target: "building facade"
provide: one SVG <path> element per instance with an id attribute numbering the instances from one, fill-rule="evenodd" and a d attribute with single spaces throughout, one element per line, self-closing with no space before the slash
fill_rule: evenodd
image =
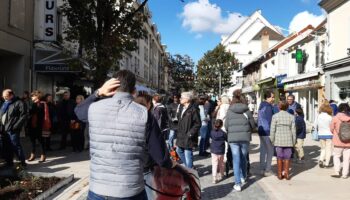
<path id="1" fill-rule="evenodd" d="M 0 2 L 0 74 L 0 90 L 7 88 L 11 88 L 17 95 L 21 95 L 23 91 L 31 89 L 30 85 L 31 73 L 31 62 L 33 38 L 33 24 L 34 0 L 4 0 Z"/>
<path id="2" fill-rule="evenodd" d="M 161 44 L 161 36 L 158 30 L 156 25 L 152 21 L 152 17 L 151 12 L 146 5 L 144 11 L 146 16 L 148 16 L 148 20 L 144 24 L 144 29 L 146 30 L 146 34 L 145 38 L 137 40 L 137 50 L 130 52 L 125 52 L 123 58 L 120 62 L 120 69 L 127 69 L 135 73 L 137 77 L 137 90 L 144 90 L 152 93 L 159 92 L 165 92 L 168 88 L 168 79 L 166 80 L 164 79 L 169 77 L 165 75 L 166 69 L 165 63 L 166 59 L 166 54 L 165 52 L 166 46 Z"/>
<path id="3" fill-rule="evenodd" d="M 262 11 L 258 10 L 249 17 L 229 36 L 222 39 L 221 43 L 225 46 L 227 51 L 234 53 L 235 57 L 240 63 L 240 68 L 246 65 L 258 56 L 283 39 L 284 37 L 280 31 L 263 17 L 261 12 Z M 232 76 L 232 80 L 234 87 L 230 88 L 227 92 L 231 95 L 234 89 L 242 88 L 242 70 L 234 70 Z"/>
<path id="4" fill-rule="evenodd" d="M 335 100 L 339 103 L 344 102 L 349 102 L 350 98 L 350 19 L 350 0 L 323 0 L 318 4 L 327 11 L 327 33 L 326 54 L 325 56 L 326 62 L 323 66 L 325 73 L 325 84 L 326 98 Z"/>

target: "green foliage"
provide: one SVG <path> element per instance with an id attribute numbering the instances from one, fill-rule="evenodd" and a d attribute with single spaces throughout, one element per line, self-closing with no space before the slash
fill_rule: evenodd
<path id="1" fill-rule="evenodd" d="M 177 54 L 175 55 L 170 55 L 168 58 L 168 63 L 170 71 L 170 75 L 173 80 L 173 84 L 172 86 L 177 93 L 181 90 L 182 90 L 186 91 L 194 89 L 194 82 L 195 78 L 194 71 L 194 63 L 192 59 L 187 55 L 181 55 Z"/>
<path id="2" fill-rule="evenodd" d="M 201 93 L 214 92 L 215 94 L 219 94 L 220 71 L 221 73 L 221 84 L 222 88 L 229 87 L 232 85 L 231 80 L 231 76 L 238 63 L 233 53 L 227 52 L 222 44 L 218 44 L 214 49 L 207 52 L 204 55 L 199 61 L 197 67 L 197 80 L 196 87 L 198 92 Z"/>
<path id="3" fill-rule="evenodd" d="M 94 78 L 95 86 L 98 87 L 106 78 L 108 71 L 111 67 L 119 70 L 118 62 L 122 57 L 122 52 L 135 50 L 137 46 L 136 39 L 143 38 L 145 34 L 143 22 L 147 19 L 143 12 L 143 9 L 148 0 L 144 0 L 141 5 L 135 6 L 134 0 L 65 0 L 62 9 L 63 13 L 67 18 L 69 25 L 65 31 L 66 35 L 65 40 L 79 44 L 80 56 L 88 62 Z"/>

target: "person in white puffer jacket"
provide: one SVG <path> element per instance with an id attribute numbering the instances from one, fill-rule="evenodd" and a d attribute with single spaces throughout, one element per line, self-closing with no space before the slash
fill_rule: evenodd
<path id="1" fill-rule="evenodd" d="M 319 159 L 319 167 L 321 168 L 328 167 L 332 167 L 329 165 L 332 153 L 332 137 L 333 137 L 332 133 L 330 129 L 330 125 L 332 120 L 332 115 L 333 111 L 328 102 L 328 101 L 325 100 L 322 104 L 319 109 L 319 114 L 316 118 L 314 125 L 315 130 L 318 132 L 318 137 L 320 141 L 321 151 L 321 153 Z"/>

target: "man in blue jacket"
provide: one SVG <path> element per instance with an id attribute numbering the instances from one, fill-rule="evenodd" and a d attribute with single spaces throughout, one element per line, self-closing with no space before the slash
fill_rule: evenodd
<path id="1" fill-rule="evenodd" d="M 272 175 L 271 166 L 272 159 L 273 153 L 273 146 L 271 142 L 269 137 L 270 135 L 270 128 L 272 119 L 273 111 L 273 104 L 275 99 L 274 94 L 272 91 L 266 91 L 264 94 L 264 100 L 260 105 L 258 112 L 258 132 L 260 140 L 260 166 L 261 174 L 264 176 L 268 176 Z"/>

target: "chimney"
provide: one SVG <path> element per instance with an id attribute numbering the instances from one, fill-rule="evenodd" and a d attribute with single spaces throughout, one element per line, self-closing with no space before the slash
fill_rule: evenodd
<path id="1" fill-rule="evenodd" d="M 269 35 L 267 30 L 265 30 L 262 32 L 261 39 L 262 49 L 262 53 L 267 51 L 269 47 Z"/>

